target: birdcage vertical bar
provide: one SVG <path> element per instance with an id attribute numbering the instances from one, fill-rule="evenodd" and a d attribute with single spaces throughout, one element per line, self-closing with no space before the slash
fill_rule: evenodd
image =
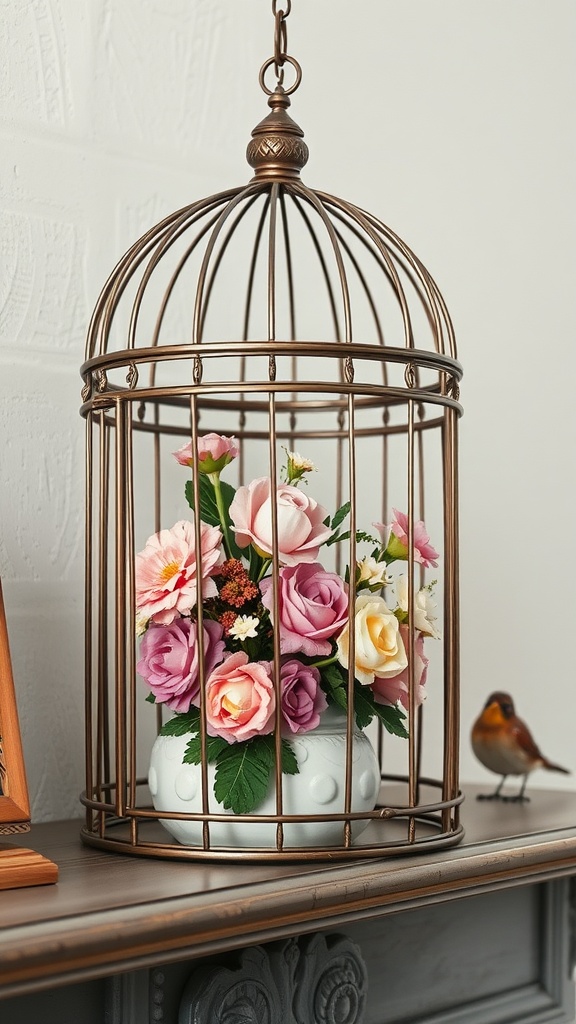
<path id="1" fill-rule="evenodd" d="M 136 679 L 136 628 L 135 574 L 134 515 L 134 472 L 133 449 L 133 398 L 124 402 L 126 411 L 125 419 L 126 435 L 125 448 L 126 470 L 126 496 L 125 551 L 127 570 L 127 611 L 126 672 L 128 696 L 128 807 L 133 810 L 137 802 L 136 794 L 137 786 L 137 702 Z M 132 816 L 130 821 L 131 841 L 136 846 L 138 839 L 138 819 Z"/>
<path id="2" fill-rule="evenodd" d="M 416 736 L 417 706 L 415 680 L 414 649 L 415 645 L 414 614 L 415 589 L 414 584 L 414 516 L 415 506 L 414 411 L 414 400 L 410 397 L 407 404 L 408 416 L 407 445 L 408 473 L 407 515 L 408 519 L 408 557 L 407 562 L 408 584 L 408 654 L 409 724 L 408 750 L 409 770 L 408 800 L 410 808 L 417 807 L 417 740 Z M 416 824 L 415 819 L 412 814 L 408 820 L 408 836 L 410 842 L 414 842 Z M 410 381 L 410 367 L 407 367 L 407 376 Z"/>
<path id="3" fill-rule="evenodd" d="M 355 725 L 355 702 L 354 698 L 356 651 L 355 609 L 356 601 L 356 570 L 357 492 L 356 467 L 356 440 L 354 395 L 350 392 L 347 397 L 348 441 L 348 472 L 350 511 L 349 515 L 350 531 L 349 554 L 349 616 L 352 620 L 349 637 L 348 683 L 346 737 L 346 759 L 344 809 L 346 814 L 350 814 L 352 801 L 353 745 L 353 737 Z M 347 818 L 344 824 L 344 848 L 350 848 L 352 840 L 351 820 Z M 351 356 L 347 356 L 345 363 L 345 375 L 351 384 L 354 376 L 354 368 Z"/>
<path id="4" fill-rule="evenodd" d="M 115 574 L 116 582 L 115 605 L 116 633 L 115 656 L 115 700 L 116 720 L 115 737 L 116 789 L 115 810 L 118 817 L 124 817 L 126 811 L 127 789 L 127 771 L 126 748 L 127 733 L 126 682 L 126 651 L 127 647 L 126 598 L 126 517 L 127 513 L 126 488 L 126 403 L 118 396 L 115 400 L 115 458 L 116 462 L 115 487 L 116 492 L 115 525 Z"/>
<path id="5" fill-rule="evenodd" d="M 208 774 L 206 700 L 206 677 L 204 659 L 204 619 L 202 595 L 203 585 L 201 527 L 201 519 L 200 474 L 198 466 L 198 396 L 197 389 L 202 379 L 202 362 L 198 355 L 193 361 L 193 378 L 196 385 L 191 392 L 190 397 L 191 446 L 192 454 L 192 489 L 194 509 L 194 531 L 197 566 L 196 572 L 197 584 L 196 601 L 197 623 L 198 674 L 199 689 L 201 778 L 202 812 L 206 816 L 209 811 L 209 797 Z M 210 850 L 210 822 L 205 818 L 202 823 L 202 846 L 204 850 Z"/>
<path id="6" fill-rule="evenodd" d="M 456 411 L 448 406 L 445 411 L 443 433 L 443 476 L 445 523 L 444 548 L 445 552 L 444 621 L 444 672 L 445 676 L 444 725 L 445 734 L 443 776 L 443 800 L 453 799 L 457 795 L 459 750 L 459 600 L 458 527 L 458 485 L 457 481 L 458 461 L 458 424 Z M 449 808 L 443 812 L 443 828 L 449 831 L 452 812 Z"/>
<path id="7" fill-rule="evenodd" d="M 98 574 L 98 609 L 97 690 L 97 739 L 96 792 L 99 802 L 104 799 L 111 800 L 111 761 L 109 715 L 109 664 L 108 625 L 109 547 L 109 518 L 110 428 L 106 420 L 106 411 L 101 409 L 97 415 L 99 430 L 99 515 Z M 104 816 L 100 813 L 100 828 L 104 829 Z"/>
<path id="8" fill-rule="evenodd" d="M 94 790 L 93 709 L 93 633 L 92 616 L 93 600 L 92 596 L 93 576 L 93 446 L 93 418 L 89 414 L 86 418 L 85 494 L 85 644 L 84 660 L 85 680 L 85 745 L 86 793 L 89 798 L 93 797 Z M 93 825 L 93 811 L 87 803 L 86 808 L 86 826 L 91 829 Z"/>
<path id="9" fill-rule="evenodd" d="M 274 772 L 276 803 L 276 815 L 282 816 L 284 807 L 282 773 L 282 703 L 281 676 L 279 575 L 280 565 L 278 542 L 278 509 L 276 500 L 271 500 L 272 566 L 272 589 L 273 615 L 275 626 L 273 638 L 273 677 L 275 697 L 275 728 L 274 732 L 275 754 Z M 271 345 L 276 340 L 276 255 L 277 213 L 279 193 L 279 185 L 275 183 L 271 186 L 270 199 L 270 213 L 268 239 L 267 296 L 268 341 Z M 277 457 L 276 397 L 273 386 L 269 391 L 268 404 L 269 453 L 270 493 L 272 499 L 277 493 L 278 480 Z M 284 829 L 282 821 L 276 823 L 276 849 L 281 851 L 284 843 Z M 274 353 L 270 350 L 268 373 L 270 382 L 274 384 L 276 377 L 276 361 Z"/>

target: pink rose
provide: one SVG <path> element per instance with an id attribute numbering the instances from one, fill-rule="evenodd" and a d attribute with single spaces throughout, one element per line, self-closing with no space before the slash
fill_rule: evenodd
<path id="1" fill-rule="evenodd" d="M 199 667 L 197 637 L 197 624 L 188 618 L 178 618 L 168 625 L 151 625 L 142 638 L 140 649 L 140 660 L 137 665 L 137 671 L 149 686 L 157 701 L 178 712 L 187 712 L 192 704 L 199 705 Z M 204 669 L 206 678 L 222 660 L 225 653 L 222 626 L 218 622 L 205 619 L 203 623 L 204 655 Z"/>
<path id="2" fill-rule="evenodd" d="M 281 653 L 286 654 L 301 652 L 308 656 L 313 657 L 330 654 L 331 648 L 329 639 L 344 628 L 348 619 L 348 587 L 338 575 L 325 571 L 319 563 L 300 563 L 294 566 L 287 566 L 280 569 L 278 591 L 280 638 Z M 265 578 L 260 585 L 263 603 L 269 611 L 274 625 L 273 593 L 272 578 Z"/>
<path id="3" fill-rule="evenodd" d="M 270 733 L 274 725 L 275 697 L 269 662 L 249 662 L 248 656 L 242 650 L 231 656 L 213 671 L 206 685 L 206 706 L 207 729 L 209 735 L 218 736 L 231 743 L 247 740 L 255 736 Z"/>
<path id="4" fill-rule="evenodd" d="M 198 570 L 195 546 L 195 528 L 193 522 L 181 520 L 168 530 L 163 530 L 149 538 L 144 549 L 136 555 L 135 587 L 138 618 L 140 625 L 151 619 L 155 623 L 170 624 L 179 614 L 186 615 L 196 603 Z M 216 584 L 209 577 L 223 556 L 221 548 L 222 536 L 220 529 L 200 522 L 201 554 L 202 597 L 207 598 L 217 596 Z"/>
<path id="5" fill-rule="evenodd" d="M 408 560 L 408 515 L 393 508 L 395 519 L 389 527 L 381 523 L 373 523 L 378 530 L 386 546 L 386 550 L 394 559 Z M 416 521 L 414 525 L 413 535 L 414 549 L 414 560 L 427 568 L 431 566 L 437 567 L 439 554 L 432 546 L 423 521 Z"/>
<path id="6" fill-rule="evenodd" d="M 234 437 L 228 437 L 211 432 L 198 438 L 198 459 L 200 472 L 207 473 L 219 472 L 231 461 L 238 456 L 239 452 L 237 441 Z M 179 464 L 190 467 L 193 465 L 192 442 L 190 441 L 173 454 Z"/>
<path id="7" fill-rule="evenodd" d="M 399 701 L 407 710 L 409 706 L 409 665 L 404 670 L 395 676 L 388 678 L 375 678 L 371 687 L 376 701 L 383 704 L 394 705 Z M 426 698 L 425 685 L 429 660 L 424 653 L 424 637 L 421 632 L 415 631 L 415 645 L 414 679 L 416 691 L 416 703 L 418 707 Z M 409 630 L 407 624 L 401 624 L 400 630 L 406 651 L 409 652 Z"/>
<path id="8" fill-rule="evenodd" d="M 288 732 L 295 734 L 307 732 L 316 728 L 320 722 L 320 716 L 327 706 L 327 700 L 320 686 L 320 674 L 317 668 L 304 664 L 296 659 L 283 660 L 281 667 L 281 684 L 282 688 L 281 707 L 283 719 Z"/>
<path id="9" fill-rule="evenodd" d="M 300 562 L 314 562 L 317 558 L 320 546 L 328 539 L 332 531 L 322 523 L 327 516 L 327 510 L 296 487 L 281 483 L 277 488 L 278 555 L 281 562 L 287 565 L 295 565 Z M 272 523 L 271 484 L 269 478 L 259 478 L 238 489 L 230 506 L 230 513 L 238 546 L 245 547 L 251 543 L 260 551 L 267 555 L 271 554 L 273 544 L 272 537 Z"/>

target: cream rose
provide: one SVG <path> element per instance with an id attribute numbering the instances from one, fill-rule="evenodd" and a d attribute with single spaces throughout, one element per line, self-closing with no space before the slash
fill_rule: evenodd
<path id="1" fill-rule="evenodd" d="M 425 635 L 438 639 L 439 635 L 436 626 L 436 603 L 433 599 L 428 588 L 423 588 L 415 593 L 414 608 L 414 627 Z M 404 613 L 408 613 L 408 576 L 400 575 L 396 580 L 395 585 L 396 595 L 399 607 Z"/>
<path id="2" fill-rule="evenodd" d="M 355 643 L 355 676 L 362 685 L 371 685 L 376 677 L 385 678 L 396 675 L 407 666 L 407 658 L 397 619 L 381 596 L 369 594 L 361 594 L 356 598 L 354 639 Z M 348 623 L 337 639 L 338 659 L 344 668 L 348 668 L 350 639 Z"/>

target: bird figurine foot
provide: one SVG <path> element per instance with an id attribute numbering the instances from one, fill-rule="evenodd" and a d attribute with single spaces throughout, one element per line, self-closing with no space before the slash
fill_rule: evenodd
<path id="1" fill-rule="evenodd" d="M 503 776 L 494 793 L 479 794 L 477 798 L 481 800 L 501 800 L 505 802 L 524 803 L 531 799 L 524 794 L 529 774 L 537 768 L 568 774 L 568 770 L 549 761 L 541 752 L 535 742 L 526 724 L 516 715 L 513 700 L 509 694 L 498 691 L 491 694 L 472 728 L 471 742 L 474 753 L 482 765 L 494 773 Z M 514 796 L 502 795 L 501 790 L 508 775 L 524 776 L 520 792 Z"/>

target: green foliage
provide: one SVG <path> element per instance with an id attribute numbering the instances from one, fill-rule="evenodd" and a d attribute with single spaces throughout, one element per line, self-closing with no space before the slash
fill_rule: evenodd
<path id="1" fill-rule="evenodd" d="M 223 739 L 218 737 L 206 736 L 206 754 L 208 763 L 214 763 L 225 749 L 230 745 Z M 199 734 L 191 737 L 187 745 L 185 753 L 183 757 L 183 763 L 197 765 L 201 763 L 201 740 Z"/>
<path id="2" fill-rule="evenodd" d="M 407 739 L 409 734 L 403 723 L 406 719 L 406 715 L 399 708 L 376 703 L 375 708 L 376 714 L 388 732 L 401 738 Z"/>
<path id="3" fill-rule="evenodd" d="M 156 703 L 156 699 L 155 695 L 151 692 L 150 692 L 145 699 L 146 701 L 152 703 L 150 704 L 154 704 Z"/>
<path id="4" fill-rule="evenodd" d="M 351 531 L 348 530 L 342 533 L 337 531 L 330 536 L 326 542 L 326 546 L 330 546 L 336 543 L 349 539 L 351 535 Z M 356 543 L 366 542 L 373 543 L 379 543 L 372 535 L 360 530 L 357 530 L 355 535 L 356 539 Z"/>
<path id="5" fill-rule="evenodd" d="M 213 526 L 221 526 L 219 514 L 214 487 L 207 475 L 199 474 L 200 516 L 203 522 Z M 230 506 L 235 494 L 235 489 L 228 483 L 220 481 L 220 487 L 229 536 L 228 540 L 231 557 L 240 559 L 242 554 L 240 549 L 233 539 L 231 528 L 232 524 L 229 513 Z M 187 480 L 185 487 L 185 493 L 186 499 L 191 509 L 195 510 L 193 480 Z"/>
<path id="6" fill-rule="evenodd" d="M 343 521 L 348 515 L 350 511 L 351 506 L 351 502 L 347 501 L 339 508 L 332 519 L 330 526 L 331 526 L 331 529 L 336 530 L 340 526 Z"/>
<path id="7" fill-rule="evenodd" d="M 216 798 L 225 810 L 230 810 L 238 814 L 249 814 L 265 799 L 272 781 L 275 762 L 275 745 L 273 736 L 261 736 L 242 743 L 227 745 L 217 757 L 214 790 Z M 293 749 L 287 741 L 282 740 L 282 771 L 286 774 L 298 774 L 299 770 Z"/>
<path id="8" fill-rule="evenodd" d="M 182 736 L 188 733 L 194 733 L 198 731 L 200 714 L 198 708 L 192 708 L 188 713 L 178 713 L 172 718 L 165 722 L 160 730 L 160 735 L 167 736 Z"/>

